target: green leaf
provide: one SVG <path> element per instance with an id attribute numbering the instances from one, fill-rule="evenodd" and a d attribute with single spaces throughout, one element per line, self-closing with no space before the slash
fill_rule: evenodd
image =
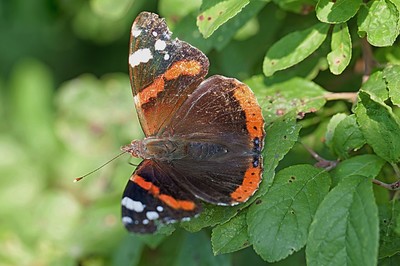
<path id="1" fill-rule="evenodd" d="M 126 15 L 130 8 L 134 3 L 136 1 L 132 0 L 91 0 L 90 3 L 91 7 L 96 14 L 106 17 L 110 19 L 114 19 L 116 20 L 121 18 Z"/>
<path id="2" fill-rule="evenodd" d="M 194 218 L 187 222 L 181 222 L 181 227 L 191 232 L 196 232 L 200 230 L 205 227 L 214 226 L 218 224 L 223 223 L 229 220 L 237 214 L 238 209 L 243 207 L 243 205 L 229 206 L 230 207 L 224 206 L 217 206 L 208 204 L 204 204 L 204 209 L 198 217 Z"/>
<path id="3" fill-rule="evenodd" d="M 275 43 L 268 51 L 264 59 L 263 66 L 263 71 L 266 76 L 271 76 L 277 71 L 288 68 L 302 61 L 313 53 L 322 44 L 326 37 L 329 28 L 328 24 L 319 23 L 305 30 L 293 32 L 287 35 Z"/>
<path id="4" fill-rule="evenodd" d="M 186 239 L 183 240 L 182 246 L 175 258 L 173 265 L 180 266 L 196 265 L 223 266 L 230 266 L 230 257 L 226 255 L 222 255 L 216 256 L 213 255 L 209 237 L 203 232 L 200 232 L 195 234 L 186 234 Z"/>
<path id="5" fill-rule="evenodd" d="M 367 92 L 372 96 L 376 97 L 382 101 L 384 101 L 388 99 L 388 92 L 382 71 L 375 71 L 369 78 L 362 86 L 362 90 Z"/>
<path id="6" fill-rule="evenodd" d="M 237 215 L 227 222 L 223 224 L 217 226 L 213 229 L 211 238 L 213 249 L 215 255 L 233 252 L 247 247 L 250 245 L 248 234 L 247 232 L 246 211 L 242 211 Z"/>
<path id="7" fill-rule="evenodd" d="M 362 0 L 338 0 L 334 1 L 328 0 L 319 0 L 316 8 L 316 12 L 318 19 L 322 22 L 334 24 L 342 23 L 347 21 L 355 15 L 362 4 Z"/>
<path id="8" fill-rule="evenodd" d="M 327 56 L 329 66 L 330 70 L 333 74 L 337 75 L 341 74 L 344 70 L 349 64 L 351 59 L 352 53 L 352 46 L 350 34 L 348 29 L 347 24 L 339 24 L 334 26 L 332 34 L 331 47 L 331 52 Z"/>
<path id="9" fill-rule="evenodd" d="M 398 200 L 393 200 L 386 204 L 379 205 L 380 237 L 379 258 L 382 258 L 392 256 L 400 252 L 400 232 L 399 228 L 400 224 L 400 204 Z"/>
<path id="10" fill-rule="evenodd" d="M 197 18 L 197 25 L 200 31 L 205 38 L 207 38 L 213 34 L 213 32 L 226 22 L 237 14 L 248 4 L 249 4 L 250 0 L 228 0 L 224 1 L 219 1 L 215 4 L 202 11 Z M 209 1 L 210 3 L 213 1 Z"/>
<path id="11" fill-rule="evenodd" d="M 400 106 L 400 65 L 393 65 L 386 67 L 383 72 L 383 75 L 387 85 L 387 87 L 389 90 L 389 95 L 393 104 Z"/>
<path id="12" fill-rule="evenodd" d="M 330 50 L 330 48 L 327 42 L 324 42 L 313 54 L 294 66 L 287 69 L 281 71 L 275 72 L 273 76 L 268 77 L 264 76 L 264 82 L 269 85 L 282 82 L 287 81 L 293 78 L 303 78 L 311 81 L 315 79 L 321 71 L 328 69 L 328 63 L 326 57 Z"/>
<path id="13" fill-rule="evenodd" d="M 393 112 L 390 107 L 385 104 L 385 103 L 378 100 L 374 100 L 369 94 L 361 90 L 359 93 L 359 99 L 355 111 L 357 121 L 364 136 L 368 144 L 372 147 L 376 154 L 391 163 L 397 163 L 400 159 L 400 122 L 398 117 Z"/>
<path id="14" fill-rule="evenodd" d="M 359 13 L 358 18 L 358 32 L 360 37 L 364 37 L 365 33 L 367 35 L 367 39 L 369 43 L 375 46 L 381 47 L 393 45 L 399 33 L 399 11 L 395 8 L 397 7 L 390 2 L 385 0 L 378 0 L 374 1 L 370 1 L 368 6 L 362 6 Z"/>
<path id="15" fill-rule="evenodd" d="M 308 229 L 317 208 L 329 190 L 330 182 L 329 174 L 324 170 L 316 168 L 310 165 L 296 165 L 281 170 L 277 175 L 269 191 L 255 204 L 250 207 L 247 215 L 247 219 L 249 227 L 249 236 L 255 250 L 263 259 L 271 262 L 280 260 L 301 249 L 306 243 L 308 233 Z"/>
<path id="16" fill-rule="evenodd" d="M 270 185 L 273 181 L 275 174 L 275 170 L 278 164 L 283 158 L 291 149 L 296 142 L 298 138 L 301 127 L 296 121 L 295 115 L 291 113 L 287 114 L 287 115 L 280 117 L 274 121 L 272 125 L 267 129 L 266 134 L 266 139 L 264 148 L 262 153 L 263 155 L 263 164 L 264 168 L 263 173 L 263 180 L 260 185 L 259 189 L 253 197 L 254 198 L 258 196 L 264 195 L 267 191 Z"/>
<path id="17" fill-rule="evenodd" d="M 400 10 L 400 0 L 388 0 L 395 5 L 398 10 Z"/>
<path id="18" fill-rule="evenodd" d="M 250 79 L 246 80 L 246 84 L 254 90 L 258 95 L 262 96 L 264 104 L 262 103 L 263 113 L 268 125 L 268 123 L 285 114 L 293 112 L 301 118 L 307 113 L 315 112 L 324 106 L 326 102 L 323 96 L 326 92 L 326 91 L 314 82 L 299 78 L 294 78 L 284 82 L 273 84 L 271 87 L 264 84 L 262 76 L 255 76 Z"/>
<path id="19" fill-rule="evenodd" d="M 333 135 L 331 149 L 337 154 L 339 158 L 344 159 L 349 157 L 349 152 L 355 150 L 360 149 L 366 142 L 366 141 L 358 125 L 356 120 L 355 115 L 350 115 L 338 123 Z"/>
<path id="20" fill-rule="evenodd" d="M 343 161 L 338 164 L 337 167 L 332 170 L 331 173 L 333 184 L 335 186 L 343 179 L 349 176 L 355 175 L 359 175 L 367 177 L 371 179 L 376 177 L 380 172 L 383 166 L 386 162 L 381 158 L 373 154 L 366 154 L 364 155 L 359 155 Z"/>
<path id="21" fill-rule="evenodd" d="M 335 131 L 338 124 L 347 117 L 347 115 L 343 113 L 339 113 L 332 116 L 332 117 L 329 121 L 328 125 L 327 126 L 327 130 L 325 136 L 325 143 L 328 147 L 332 149 L 332 141 L 334 134 Z"/>
<path id="22" fill-rule="evenodd" d="M 340 183 L 332 190 L 329 193 L 322 202 L 317 211 L 310 227 L 310 231 L 307 243 L 306 252 L 307 264 L 311 266 L 316 265 L 377 265 L 378 241 L 379 241 L 378 228 L 378 210 L 374 200 L 371 179 L 363 176 L 353 175 L 342 179 Z"/>

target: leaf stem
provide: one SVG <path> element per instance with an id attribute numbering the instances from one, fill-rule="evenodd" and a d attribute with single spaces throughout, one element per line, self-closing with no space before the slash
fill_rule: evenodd
<path id="1" fill-rule="evenodd" d="M 323 168 L 327 171 L 329 171 L 336 167 L 339 161 L 337 160 L 334 161 L 328 160 L 322 157 L 309 147 L 303 143 L 301 142 L 300 142 L 312 156 L 317 162 L 314 166 L 319 168 Z"/>
<path id="2" fill-rule="evenodd" d="M 397 164 L 392 163 L 391 166 L 392 164 L 392 168 L 393 168 L 397 178 L 400 179 L 400 172 L 399 168 Z"/>
<path id="3" fill-rule="evenodd" d="M 349 101 L 353 103 L 355 103 L 357 99 L 357 92 L 345 92 L 341 93 L 328 93 L 324 95 L 324 97 L 327 101 L 336 100 L 345 100 Z"/>
<path id="4" fill-rule="evenodd" d="M 376 179 L 372 179 L 372 181 L 373 183 L 383 187 L 389 190 L 399 190 L 400 188 L 400 180 L 397 181 L 393 183 L 388 184 L 383 182 Z"/>

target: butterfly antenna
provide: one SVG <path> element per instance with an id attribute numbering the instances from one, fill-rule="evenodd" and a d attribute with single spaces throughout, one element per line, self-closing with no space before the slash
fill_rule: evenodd
<path id="1" fill-rule="evenodd" d="M 100 166 L 86 174 L 79 177 L 75 178 L 73 182 L 77 182 L 81 180 L 87 176 L 88 176 L 102 168 L 111 162 L 118 158 L 126 153 L 126 151 L 124 151 L 122 152 L 109 160 Z"/>

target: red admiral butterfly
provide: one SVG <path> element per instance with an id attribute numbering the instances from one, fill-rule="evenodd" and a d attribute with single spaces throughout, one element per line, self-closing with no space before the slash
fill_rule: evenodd
<path id="1" fill-rule="evenodd" d="M 185 42 L 171 38 L 171 34 L 164 20 L 152 13 L 142 12 L 132 24 L 129 57 L 129 68 L 132 90 L 139 119 L 146 137 L 142 140 L 135 140 L 120 149 L 143 160 L 132 175 L 124 191 L 122 201 L 122 222 L 129 231 L 141 233 L 151 233 L 157 230 L 158 223 L 168 223 L 187 220 L 201 212 L 202 207 L 200 200 L 217 205 L 233 205 L 244 202 L 257 191 L 262 175 L 262 158 L 261 154 L 265 133 L 261 109 L 252 91 L 244 84 L 235 79 L 217 75 L 204 80 L 208 71 L 209 61 L 203 53 Z"/>

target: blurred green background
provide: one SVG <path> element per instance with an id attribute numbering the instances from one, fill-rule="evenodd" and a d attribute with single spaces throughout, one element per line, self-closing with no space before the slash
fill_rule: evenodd
<path id="1" fill-rule="evenodd" d="M 144 10 L 156 12 L 165 17 L 177 36 L 197 46 L 209 55 L 212 67 L 209 71 L 242 79 L 261 72 L 262 59 L 267 47 L 266 43 L 279 27 L 269 24 L 268 34 L 255 35 L 259 29 L 267 26 L 267 22 L 260 23 L 257 19 L 252 19 L 243 27 L 234 29 L 233 33 L 217 35 L 205 42 L 194 23 L 201 1 L 168 0 L 162 1 L 136 0 L 72 0 L 68 1 L 58 0 L 14 1 L 0 0 L 0 118 L 0 265 L 187 265 L 195 261 L 199 264 L 218 265 L 250 263 L 262 263 L 258 256 L 250 248 L 230 256 L 213 256 L 208 231 L 191 234 L 179 229 L 169 239 L 162 235 L 146 237 L 127 234 L 120 221 L 120 198 L 125 185 L 134 168 L 127 162 L 138 163 L 126 157 L 120 158 L 81 182 L 73 183 L 74 178 L 95 168 L 118 153 L 120 146 L 143 136 L 137 121 L 127 73 L 128 45 L 131 23 L 139 12 Z M 261 11 L 261 16 L 266 14 L 279 16 L 274 7 Z M 249 53 L 240 53 L 245 46 Z M 255 11 L 260 11 L 264 5 L 260 5 Z"/>

